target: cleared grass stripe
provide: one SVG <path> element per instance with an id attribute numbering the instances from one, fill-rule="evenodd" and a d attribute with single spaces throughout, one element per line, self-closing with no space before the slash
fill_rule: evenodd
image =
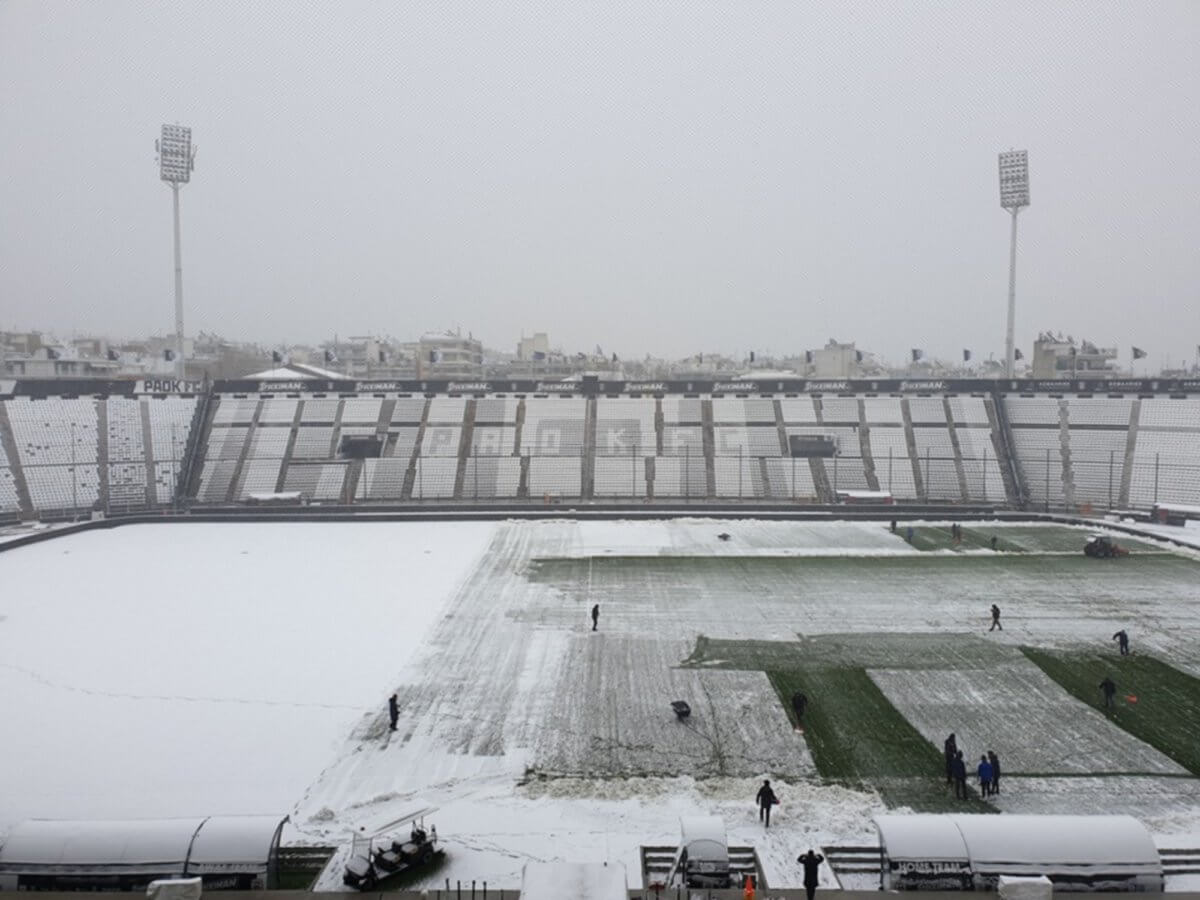
<path id="1" fill-rule="evenodd" d="M 1126 656 L 1085 652 L 1053 651 L 1022 646 L 1023 653 L 1069 693 L 1097 709 L 1117 726 L 1155 748 L 1194 774 L 1200 775 L 1200 680 L 1153 657 L 1141 654 Z M 1114 709 L 1104 709 L 1099 683 L 1106 677 L 1111 677 L 1117 688 Z"/>

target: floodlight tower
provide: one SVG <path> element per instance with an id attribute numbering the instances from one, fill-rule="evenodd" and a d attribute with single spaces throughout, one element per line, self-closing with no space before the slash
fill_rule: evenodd
<path id="1" fill-rule="evenodd" d="M 195 149 L 191 144 L 191 128 L 177 125 L 163 124 L 161 138 L 156 143 L 160 165 L 160 178 L 169 184 L 173 192 L 174 230 L 175 298 L 175 369 L 177 377 L 181 378 L 185 376 L 183 308 L 179 193 L 181 185 L 188 183 L 194 165 Z"/>
<path id="2" fill-rule="evenodd" d="M 1006 374 L 1008 378 L 1014 377 L 1015 361 L 1014 347 L 1017 216 L 1020 209 L 1030 205 L 1027 150 L 1003 152 L 999 154 L 999 177 L 1001 206 L 1010 212 L 1012 217 L 1006 346 Z"/>

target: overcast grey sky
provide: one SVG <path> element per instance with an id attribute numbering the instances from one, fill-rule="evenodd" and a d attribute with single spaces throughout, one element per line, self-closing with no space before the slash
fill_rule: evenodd
<path id="1" fill-rule="evenodd" d="M 1003 354 L 1010 218 L 998 207 L 997 152 L 1029 150 L 1033 206 L 1019 215 L 1018 346 L 1047 328 L 1150 352 L 1152 361 L 1191 359 L 1200 343 L 1200 2 L 696 3 L 295 3 L 3 0 L 0 24 L 0 327 L 120 335 L 173 330 L 170 190 L 158 180 L 153 145 L 163 121 L 191 125 L 199 149 L 193 181 L 182 193 L 186 327 L 275 344 L 370 332 L 409 337 L 455 325 L 507 350 L 523 331 L 545 330 L 563 348 L 681 356 L 700 350 L 798 352 L 834 336 L 898 360 L 916 345 L 941 356 Z"/>

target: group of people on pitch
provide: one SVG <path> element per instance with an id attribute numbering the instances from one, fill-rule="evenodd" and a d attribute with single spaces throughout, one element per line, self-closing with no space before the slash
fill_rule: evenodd
<path id="1" fill-rule="evenodd" d="M 967 770 L 963 752 L 958 747 L 955 733 L 951 733 L 944 743 L 944 753 L 947 784 L 953 784 L 956 798 L 966 800 L 969 796 L 967 784 Z M 981 796 L 986 797 L 999 794 L 1000 777 L 1001 771 L 999 758 L 995 751 L 990 750 L 981 756 L 980 761 L 976 767 Z"/>

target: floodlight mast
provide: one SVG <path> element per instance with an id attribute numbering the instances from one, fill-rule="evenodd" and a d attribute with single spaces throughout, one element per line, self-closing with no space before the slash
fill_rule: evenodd
<path id="1" fill-rule="evenodd" d="M 191 128 L 164 123 L 160 140 L 156 143 L 160 164 L 160 178 L 169 184 L 173 192 L 175 289 L 175 371 L 178 378 L 185 378 L 185 373 L 181 246 L 179 191 L 181 186 L 189 182 L 191 172 L 194 167 L 195 150 L 191 142 Z"/>
<path id="2" fill-rule="evenodd" d="M 1010 212 L 1012 219 L 1010 249 L 1010 263 L 1006 341 L 1006 376 L 1011 379 L 1015 373 L 1015 348 L 1014 339 L 1015 317 L 1015 296 L 1017 216 L 1020 209 L 1030 205 L 1027 150 L 1003 152 L 999 154 L 999 174 L 1001 207 Z"/>

